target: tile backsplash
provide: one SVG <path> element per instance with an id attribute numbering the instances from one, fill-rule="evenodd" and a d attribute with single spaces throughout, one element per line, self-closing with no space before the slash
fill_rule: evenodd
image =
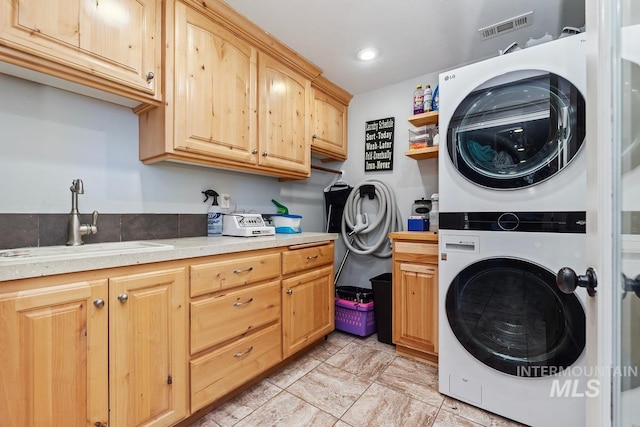
<path id="1" fill-rule="evenodd" d="M 83 243 L 91 243 L 163 239 L 206 236 L 207 232 L 206 224 L 207 220 L 207 214 L 100 214 L 97 224 L 98 234 L 82 236 Z M 65 214 L 0 214 L 0 249 L 10 249 L 24 247 L 51 246 L 67 244 L 68 232 L 69 213 Z M 91 214 L 82 214 L 81 219 L 82 224 L 91 223 Z"/>

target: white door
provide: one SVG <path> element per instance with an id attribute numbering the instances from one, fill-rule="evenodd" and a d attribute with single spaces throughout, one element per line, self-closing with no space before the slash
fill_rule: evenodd
<path id="1" fill-rule="evenodd" d="M 587 135 L 588 181 L 587 244 L 587 264 L 593 266 L 598 276 L 597 295 L 587 302 L 587 364 L 592 388 L 588 389 L 587 418 L 589 426 L 640 426 L 640 299 L 633 291 L 625 293 L 625 287 L 631 289 L 637 284 L 634 280 L 640 273 L 640 233 L 638 225 L 640 205 L 640 4 L 637 0 L 586 0 L 587 56 Z"/>

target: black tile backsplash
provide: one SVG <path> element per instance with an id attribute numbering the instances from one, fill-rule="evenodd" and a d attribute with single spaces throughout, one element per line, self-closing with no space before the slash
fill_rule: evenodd
<path id="1" fill-rule="evenodd" d="M 5 248 L 13 248 L 29 246 L 38 246 L 39 236 L 39 226 L 38 215 L 34 214 L 2 214 L 0 217 L 0 247 Z"/>
<path id="2" fill-rule="evenodd" d="M 159 239 L 207 236 L 206 226 L 207 214 L 100 214 L 97 221 L 98 234 L 82 236 L 83 243 L 93 243 Z M 69 213 L 64 214 L 0 214 L 0 249 L 8 249 L 24 247 L 49 246 L 62 245 L 66 244 L 68 237 L 68 231 Z M 92 218 L 91 214 L 81 214 L 81 220 L 83 224 L 91 223 Z"/>
<path id="3" fill-rule="evenodd" d="M 121 214 L 121 236 L 122 240 L 163 239 L 174 238 L 178 237 L 179 228 L 178 225 L 178 214 Z"/>

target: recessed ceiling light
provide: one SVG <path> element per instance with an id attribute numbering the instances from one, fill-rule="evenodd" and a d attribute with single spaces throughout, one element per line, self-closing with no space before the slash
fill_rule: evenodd
<path id="1" fill-rule="evenodd" d="M 364 48 L 359 50 L 356 54 L 356 58 L 361 61 L 370 61 L 378 57 L 379 53 L 378 49 L 372 48 Z"/>

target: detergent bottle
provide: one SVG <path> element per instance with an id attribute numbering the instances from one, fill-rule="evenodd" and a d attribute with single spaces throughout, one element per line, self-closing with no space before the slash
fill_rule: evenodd
<path id="1" fill-rule="evenodd" d="M 212 199 L 212 203 L 207 212 L 207 235 L 210 237 L 215 237 L 222 236 L 222 215 L 220 205 L 219 207 L 217 197 L 218 199 L 219 194 L 213 190 L 211 189 L 202 192 L 206 197 L 204 201 L 206 203 L 210 196 Z"/>

